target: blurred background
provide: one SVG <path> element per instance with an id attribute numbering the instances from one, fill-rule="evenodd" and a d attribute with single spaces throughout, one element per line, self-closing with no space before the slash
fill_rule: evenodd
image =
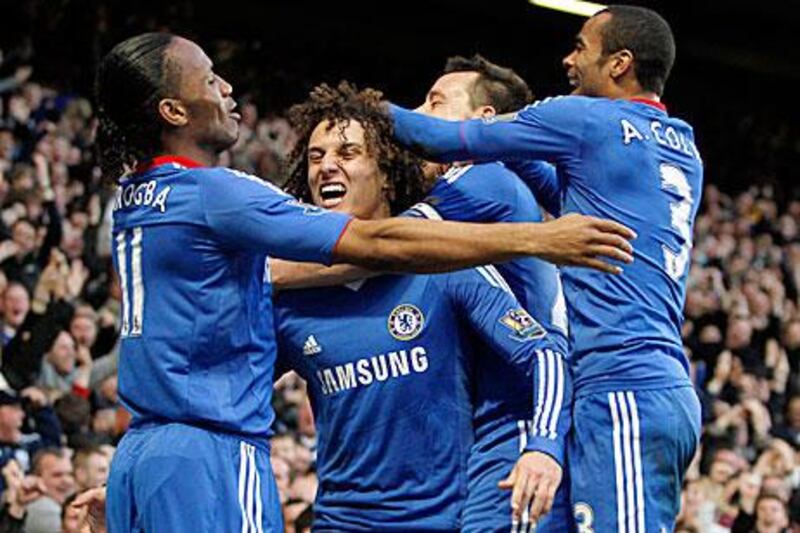
<path id="1" fill-rule="evenodd" d="M 197 40 L 210 52 L 240 97 L 250 96 L 263 113 L 278 113 L 303 97 L 316 82 L 347 79 L 384 90 L 393 100 L 410 105 L 419 101 L 448 56 L 480 52 L 492 60 L 515 68 L 541 97 L 569 91 L 560 63 L 582 21 L 580 17 L 533 6 L 525 0 L 414 0 L 394 3 L 312 2 L 303 0 L 267 2 L 233 0 L 215 4 L 188 0 L 127 2 L 119 0 L 4 0 L 0 9 L 0 46 L 6 57 L 2 73 L 9 74 L 20 63 L 34 66 L 37 80 L 68 93 L 89 94 L 94 68 L 102 54 L 121 39 L 141 31 L 166 29 Z M 800 4 L 797 0 L 729 1 L 643 1 L 637 3 L 659 10 L 672 25 L 678 43 L 678 58 L 664 98 L 672 111 L 694 124 L 711 179 L 740 189 L 756 182 L 782 182 L 792 189 L 792 171 L 798 167 L 799 113 L 791 101 L 793 91 L 800 83 L 800 47 L 794 42 L 800 23 Z"/>

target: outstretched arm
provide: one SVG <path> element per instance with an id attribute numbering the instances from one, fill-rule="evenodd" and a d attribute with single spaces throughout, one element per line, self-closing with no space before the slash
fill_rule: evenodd
<path id="1" fill-rule="evenodd" d="M 236 248 L 265 252 L 271 256 L 290 260 L 329 263 L 352 263 L 372 270 L 390 272 L 443 272 L 477 265 L 502 262 L 525 256 L 535 256 L 553 263 L 588 267 L 611 273 L 620 273 L 620 266 L 606 262 L 607 259 L 628 263 L 632 261 L 632 248 L 628 240 L 636 237 L 632 231 L 619 223 L 578 215 L 569 215 L 547 223 L 474 224 L 397 218 L 373 221 L 360 220 L 304 204 L 255 178 L 228 171 L 215 171 L 203 180 L 202 199 L 206 219 L 210 228 L 222 241 Z"/>
<path id="2" fill-rule="evenodd" d="M 580 153 L 588 99 L 565 97 L 544 100 L 533 104 L 516 113 L 486 120 L 476 119 L 459 122 L 443 120 L 418 113 L 390 104 L 388 108 L 394 124 L 394 136 L 402 144 L 430 159 L 443 162 L 462 161 L 487 161 L 521 159 L 532 159 L 552 161 L 563 161 Z"/>
<path id="3" fill-rule="evenodd" d="M 534 223 L 474 224 L 442 221 L 429 221 L 395 218 L 376 221 L 352 220 L 341 236 L 334 250 L 333 262 L 357 264 L 372 270 L 434 273 L 465 268 L 482 264 L 499 263 L 526 256 L 533 256 L 557 264 L 588 267 L 610 273 L 621 273 L 621 267 L 606 261 L 610 259 L 627 263 L 632 262 L 632 248 L 628 240 L 636 237 L 631 230 L 615 222 L 579 215 L 571 214 L 550 222 Z"/>

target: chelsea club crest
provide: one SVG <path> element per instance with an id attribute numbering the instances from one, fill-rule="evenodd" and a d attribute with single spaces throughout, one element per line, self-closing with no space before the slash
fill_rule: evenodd
<path id="1" fill-rule="evenodd" d="M 422 330 L 424 325 L 424 315 L 416 306 L 409 304 L 402 304 L 395 307 L 389 316 L 387 325 L 390 333 L 393 337 L 399 340 L 404 341 L 412 340 L 418 336 Z"/>

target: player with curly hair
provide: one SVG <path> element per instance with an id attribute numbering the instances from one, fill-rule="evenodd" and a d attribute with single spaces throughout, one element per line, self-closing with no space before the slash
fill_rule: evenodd
<path id="1" fill-rule="evenodd" d="M 305 102 L 289 109 L 288 118 L 300 139 L 309 139 L 312 132 L 324 122 L 328 131 L 335 131 L 341 137 L 353 121 L 359 123 L 364 132 L 365 148 L 378 170 L 386 179 L 385 187 L 390 200 L 391 214 L 395 215 L 407 209 L 422 198 L 429 187 L 421 168 L 422 161 L 410 152 L 400 147 L 393 141 L 391 121 L 379 108 L 383 93 L 372 89 L 358 91 L 356 87 L 343 80 L 335 89 L 323 84 L 317 87 Z M 312 192 L 308 186 L 308 170 L 312 160 L 307 143 L 300 142 L 288 156 L 289 176 L 285 185 L 288 192 L 307 202 L 315 201 Z M 339 206 L 342 200 L 352 202 L 350 208 L 362 203 L 347 194 L 346 183 L 336 187 L 330 186 L 321 191 L 321 207 L 332 208 Z"/>
<path id="2" fill-rule="evenodd" d="M 462 531 L 462 511 L 470 485 L 466 464 L 474 449 L 472 391 L 481 360 L 495 359 L 530 384 L 518 400 L 527 405 L 527 418 L 532 417 L 536 362 L 559 349 L 543 326 L 522 307 L 496 268 L 488 266 L 445 274 L 372 276 L 342 286 L 281 292 L 274 301 L 280 364 L 296 371 L 307 381 L 318 437 L 317 469 L 320 483 L 315 504 L 315 531 Z M 291 188 L 298 196 L 323 206 L 365 219 L 382 219 L 420 200 L 426 187 L 418 160 L 392 143 L 391 125 L 380 109 L 380 93 L 368 89 L 360 92 L 345 81 L 336 88 L 319 86 L 306 102 L 292 108 L 289 116 L 301 139 L 294 152 Z M 508 495 L 494 511 L 510 527 Z M 511 471 L 513 462 L 492 483 L 496 484 Z M 569 376 L 560 383 L 569 397 Z M 519 484 L 533 482 L 520 472 Z"/>

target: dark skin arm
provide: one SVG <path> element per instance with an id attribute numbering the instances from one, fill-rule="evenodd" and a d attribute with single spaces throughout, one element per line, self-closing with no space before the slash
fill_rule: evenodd
<path id="1" fill-rule="evenodd" d="M 460 269 L 483 264 L 499 263 L 526 256 L 533 256 L 556 264 L 587 267 L 614 274 L 621 273 L 621 267 L 605 262 L 607 258 L 627 263 L 633 262 L 632 248 L 628 240 L 636 237 L 630 229 L 618 223 L 586 216 L 572 214 L 544 223 L 519 223 L 475 224 L 441 221 L 425 221 L 397 218 L 374 221 L 353 220 L 343 234 L 334 252 L 334 263 L 352 263 L 374 271 L 433 273 Z"/>

